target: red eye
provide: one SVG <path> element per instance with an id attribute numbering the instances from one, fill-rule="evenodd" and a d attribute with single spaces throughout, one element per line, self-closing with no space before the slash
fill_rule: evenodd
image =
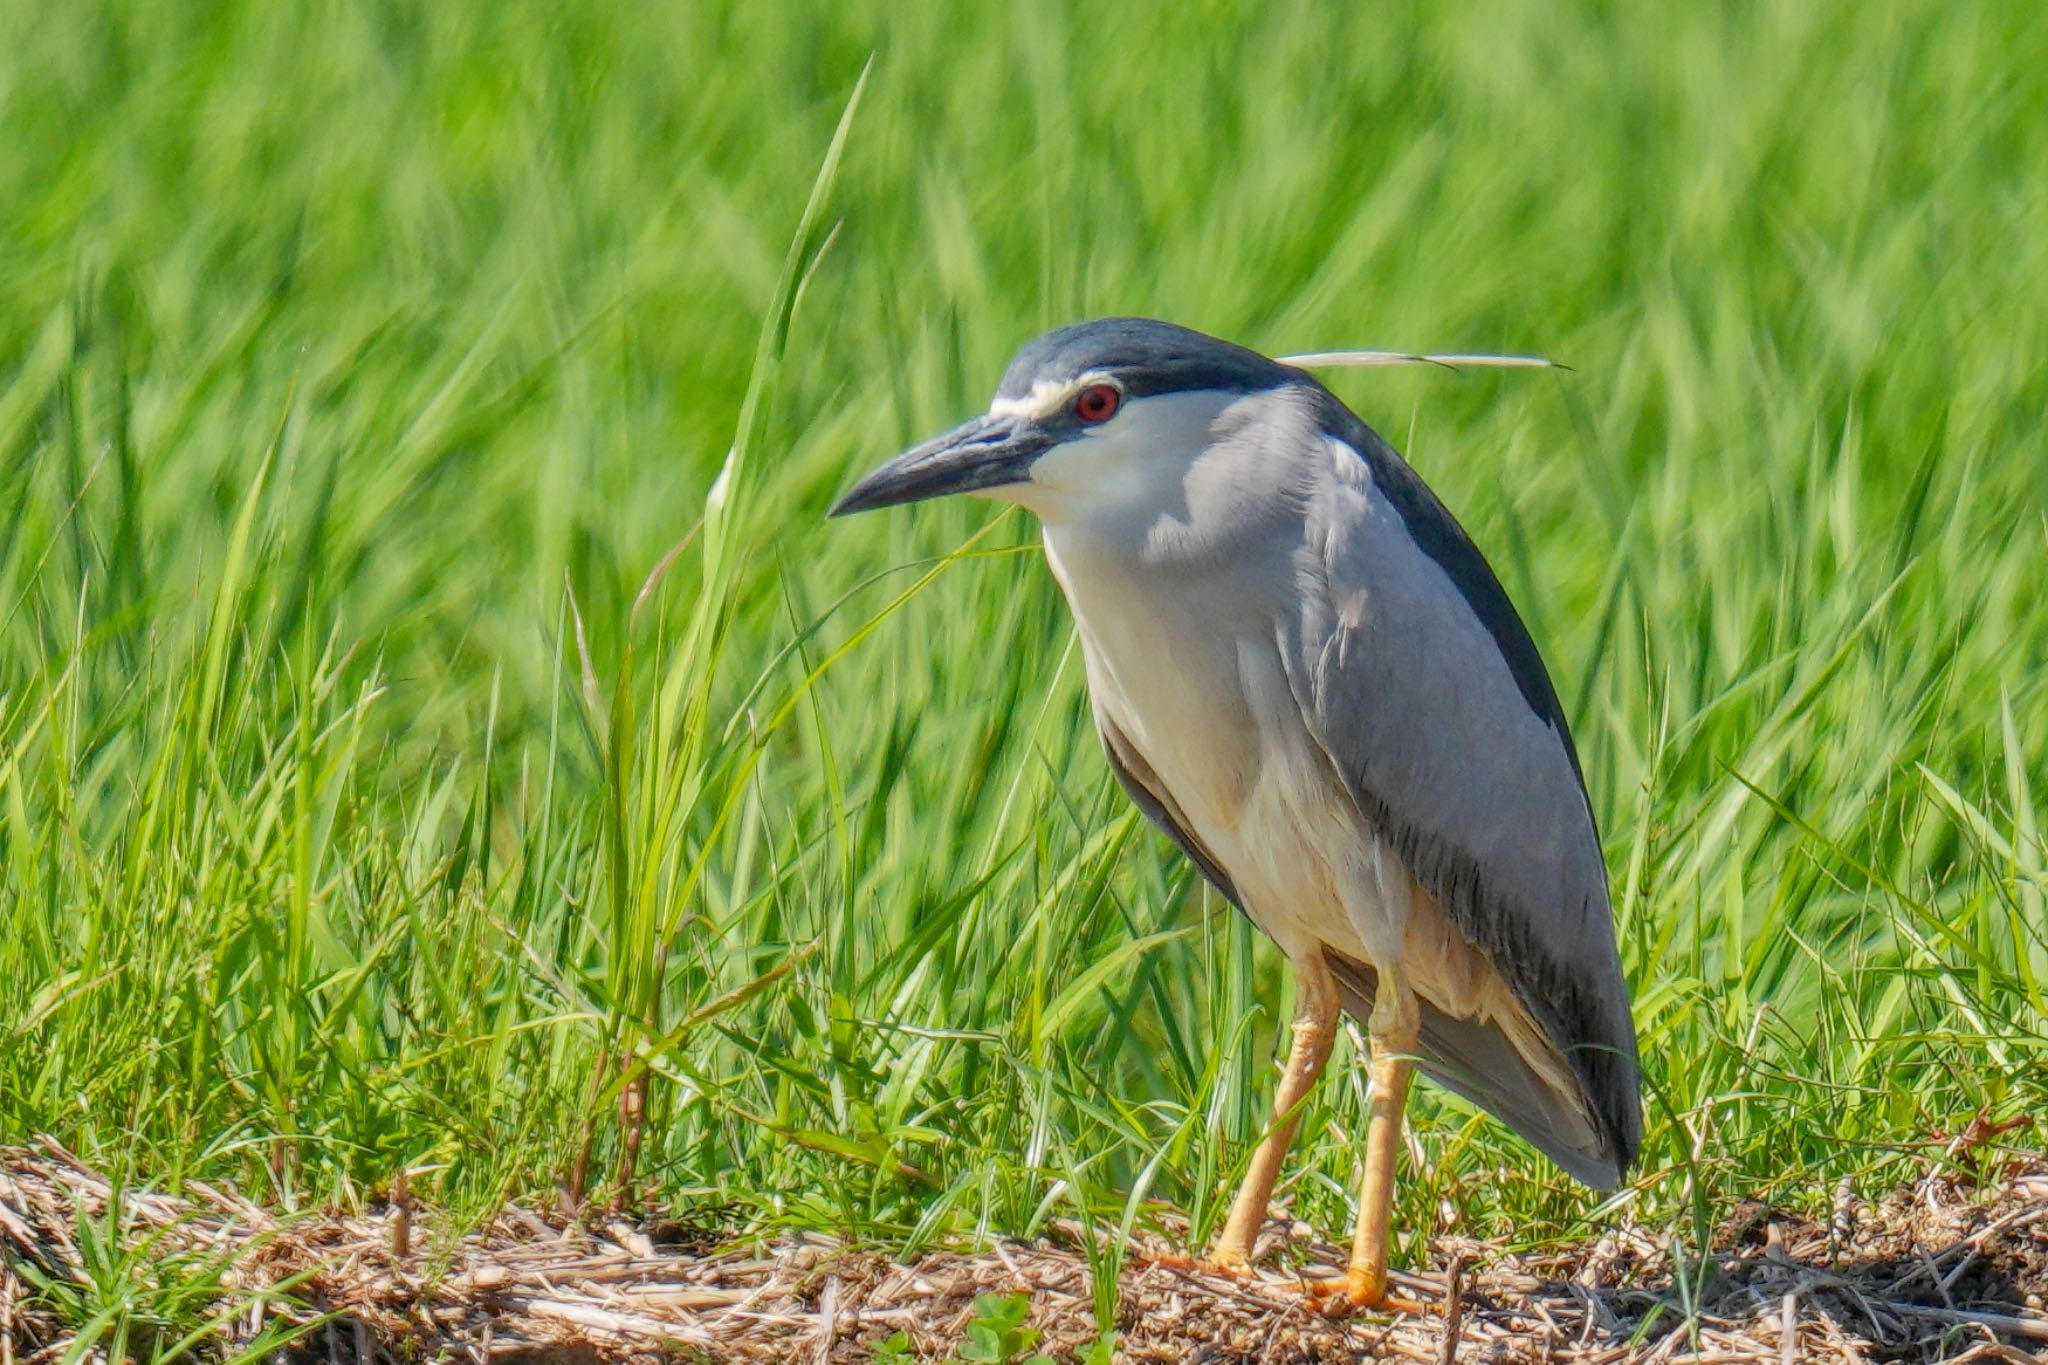
<path id="1" fill-rule="evenodd" d="M 1073 410 L 1081 421 L 1092 424 L 1104 422 L 1114 416 L 1120 406 L 1122 395 L 1119 389 L 1109 384 L 1094 384 L 1082 389 L 1074 399 Z"/>

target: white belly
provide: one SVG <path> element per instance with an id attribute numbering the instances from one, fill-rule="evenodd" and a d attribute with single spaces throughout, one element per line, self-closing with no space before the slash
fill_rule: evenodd
<path id="1" fill-rule="evenodd" d="M 1253 922 L 1296 962 L 1315 958 L 1325 946 L 1375 966 L 1403 968 L 1413 988 L 1449 1014 L 1491 1014 L 1500 980 L 1358 810 L 1306 725 L 1282 667 L 1278 633 L 1271 620 L 1230 619 L 1197 592 L 1164 602 L 1128 579 L 1090 574 L 1088 582 L 1117 584 L 1111 593 L 1073 591 L 1052 534 L 1047 535 L 1048 558 L 1067 593 L 1080 630 L 1093 700 L 1143 756 L 1204 845 L 1224 868 Z"/>

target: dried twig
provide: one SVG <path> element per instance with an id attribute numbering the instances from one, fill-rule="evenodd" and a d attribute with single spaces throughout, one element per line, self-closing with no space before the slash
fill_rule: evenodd
<path id="1" fill-rule="evenodd" d="M 1885 1305 L 1896 1313 L 1954 1323 L 1981 1326 L 2002 1334 L 2040 1341 L 2048 1341 L 2048 1316 L 2029 1314 L 2007 1314 L 1926 1306 L 1908 1303 L 1890 1302 Z"/>
<path id="2" fill-rule="evenodd" d="M 391 1250 L 394 1260 L 402 1262 L 409 1258 L 411 1250 L 411 1233 L 412 1203 L 407 1169 L 401 1165 L 393 1178 L 391 1201 L 393 1212 L 391 1236 Z"/>
<path id="3" fill-rule="evenodd" d="M 1462 1323 L 1465 1261 L 1462 1255 L 1454 1255 L 1447 1271 L 1443 1321 L 1442 1338 L 1435 1365 L 1452 1365 L 1456 1361 Z"/>
<path id="4" fill-rule="evenodd" d="M 193 1248 L 232 1258 L 233 1318 L 245 1344 L 267 1322 L 317 1323 L 313 1305 L 344 1315 L 316 1350 L 368 1362 L 376 1353 L 482 1359 L 509 1353 L 637 1361 L 681 1348 L 718 1360 L 858 1361 L 863 1343 L 903 1330 L 926 1359 L 956 1355 L 978 1294 L 1028 1290 L 1041 1350 L 1069 1357 L 1096 1335 L 1083 1228 L 1053 1243 L 933 1253 L 907 1266 L 812 1233 L 735 1242 L 713 1253 L 667 1250 L 622 1218 L 585 1232 L 516 1208 L 473 1230 L 444 1224 L 395 1181 L 390 1212 L 274 1217 L 230 1192 L 193 1184 L 191 1199 L 123 1188 L 122 1209 L 168 1253 Z M 1669 1254 L 1640 1228 L 1611 1227 L 1599 1243 L 1518 1254 L 1498 1246 L 1460 1240 L 1442 1280 L 1397 1276 L 1404 1291 L 1442 1293 L 1443 1313 L 1334 1321 L 1306 1311 L 1292 1272 L 1237 1279 L 1179 1269 L 1154 1256 L 1131 1256 L 1117 1287 L 1120 1358 L 1163 1362 L 1208 1353 L 1280 1365 L 1383 1357 L 1436 1365 L 1477 1358 L 1512 1365 L 1656 1365 L 1679 1359 L 1762 1365 L 1934 1361 L 1956 1350 L 1958 1329 L 1983 1335 L 1970 1360 L 2020 1361 L 2017 1343 L 2048 1341 L 2048 1321 L 2022 1302 L 2048 1264 L 2048 1181 L 2016 1174 L 1986 1198 L 1940 1178 L 1888 1197 L 1849 1229 L 1768 1212 L 1739 1226 L 1766 1229 L 1767 1246 L 1725 1248 L 1689 1321 L 1675 1311 Z M 79 1216 L 104 1217 L 114 1193 L 107 1179 L 56 1145 L 0 1151 L 0 1365 L 42 1365 L 71 1349 L 59 1322 L 30 1310 L 12 1266 L 25 1262 L 57 1276 L 83 1274 L 70 1228 Z M 1889 1291 L 1907 1266 L 1955 1303 L 1926 1308 Z M 1290 1247 L 1310 1261 L 1339 1262 L 1343 1250 L 1313 1240 Z M 435 1273 L 422 1279 L 407 1261 L 431 1238 Z"/>

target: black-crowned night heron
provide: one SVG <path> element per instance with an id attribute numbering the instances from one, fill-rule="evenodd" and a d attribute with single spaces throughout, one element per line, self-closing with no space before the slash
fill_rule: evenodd
<path id="1" fill-rule="evenodd" d="M 1247 1268 L 1301 1104 L 1329 1056 L 1340 1007 L 1366 1022 L 1372 1054 L 1362 1192 L 1345 1296 L 1362 1307 L 1386 1298 L 1389 1203 L 1411 1064 L 1499 1117 L 1578 1179 L 1602 1189 L 1619 1184 L 1639 1145 L 1637 1051 L 1597 834 L 1567 723 L 1534 643 L 1489 566 L 1444 505 L 1384 440 L 1303 369 L 1162 321 L 1111 318 L 1055 330 L 1026 346 L 1011 364 L 987 413 L 869 473 L 833 510 L 836 515 L 964 492 L 1020 504 L 1041 518 L 1047 559 L 1074 612 L 1102 746 L 1129 796 L 1285 954 L 1298 980 L 1291 1046 L 1267 1127 L 1209 1261 L 1226 1270 Z"/>

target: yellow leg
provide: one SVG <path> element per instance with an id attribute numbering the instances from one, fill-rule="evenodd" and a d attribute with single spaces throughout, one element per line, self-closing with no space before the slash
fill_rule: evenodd
<path id="1" fill-rule="evenodd" d="M 1295 963 L 1297 997 L 1289 1056 L 1275 1093 L 1272 1122 L 1256 1148 L 1224 1228 L 1206 1259 L 1212 1267 L 1237 1272 L 1249 1267 L 1256 1237 L 1264 1223 L 1272 1191 L 1298 1122 L 1300 1105 L 1315 1084 L 1331 1052 L 1341 1002 L 1328 969 L 1319 954 Z"/>
<path id="2" fill-rule="evenodd" d="M 1345 1296 L 1354 1307 L 1378 1306 L 1387 1298 L 1389 1229 L 1394 1176 L 1400 1152 L 1402 1124 L 1412 1065 L 1408 1057 L 1416 1045 L 1420 1009 L 1400 972 L 1381 967 L 1369 1030 L 1372 1057 L 1368 1098 L 1369 1120 L 1358 1221 L 1345 1284 Z"/>

